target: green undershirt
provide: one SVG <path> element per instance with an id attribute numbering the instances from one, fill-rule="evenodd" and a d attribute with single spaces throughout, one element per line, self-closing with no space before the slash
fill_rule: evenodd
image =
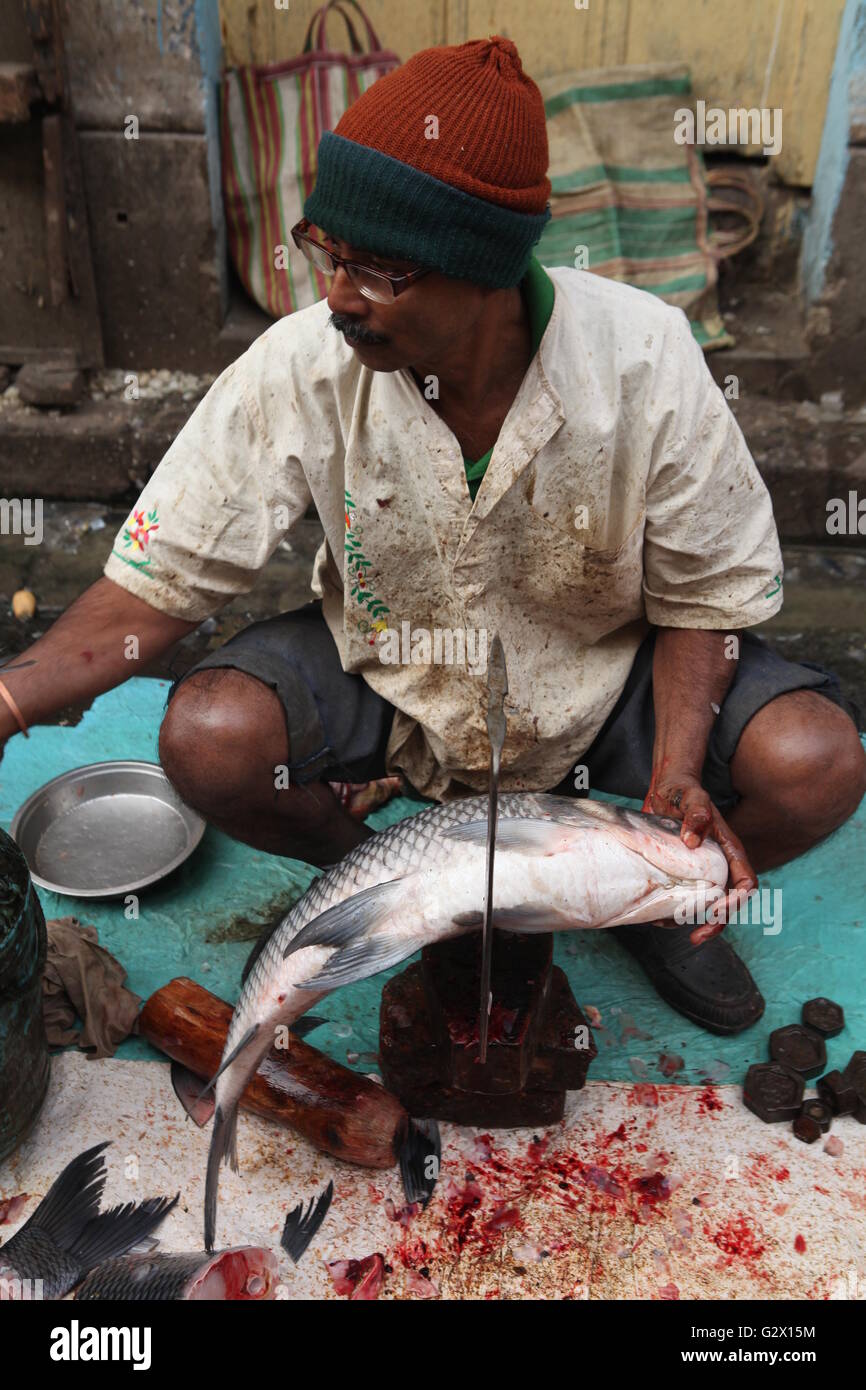
<path id="1" fill-rule="evenodd" d="M 553 309 L 555 294 L 553 283 L 536 257 L 532 257 L 525 276 L 520 285 L 528 310 L 531 333 L 531 356 L 535 356 L 548 323 Z M 463 460 L 470 496 L 474 500 L 493 452 L 493 447 L 476 461 Z"/>

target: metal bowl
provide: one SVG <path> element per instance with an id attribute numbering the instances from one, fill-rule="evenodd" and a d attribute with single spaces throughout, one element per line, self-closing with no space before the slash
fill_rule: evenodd
<path id="1" fill-rule="evenodd" d="M 19 808 L 12 821 L 11 835 L 26 856 L 34 883 L 59 894 L 85 898 L 109 897 L 136 891 L 162 879 L 188 858 L 202 838 L 206 822 L 182 802 L 158 764 L 131 760 L 111 760 L 71 770 L 46 783 Z"/>

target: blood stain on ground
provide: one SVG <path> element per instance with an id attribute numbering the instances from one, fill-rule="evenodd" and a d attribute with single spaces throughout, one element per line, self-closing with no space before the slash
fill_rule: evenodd
<path id="1" fill-rule="evenodd" d="M 483 1224 L 482 1229 L 485 1235 L 491 1235 L 509 1229 L 519 1229 L 523 1226 L 519 1211 L 512 1207 L 496 1209 L 491 1218 Z"/>
<path id="2" fill-rule="evenodd" d="M 795 1239 L 794 1245 L 795 1249 L 798 1253 L 804 1253 L 806 1249 L 806 1242 L 804 1238 L 801 1234 L 798 1234 Z"/>
<path id="3" fill-rule="evenodd" d="M 629 1102 L 655 1108 L 659 1102 L 659 1090 L 653 1083 L 640 1083 L 632 1087 L 628 1095 Z"/>
<path id="4" fill-rule="evenodd" d="M 594 1146 L 594 1162 L 589 1162 L 569 1150 L 551 1149 L 551 1138 L 534 1136 L 522 1153 L 512 1154 L 505 1148 L 495 1149 L 492 1137 L 484 1136 L 490 1145 L 488 1162 L 473 1164 L 461 1183 L 452 1179 L 440 1188 L 429 1212 L 414 1217 L 413 1234 L 396 1243 L 387 1256 L 396 1266 L 425 1271 L 425 1277 L 442 1279 L 442 1264 L 453 1268 L 465 1256 L 482 1261 L 511 1243 L 508 1234 L 523 1231 L 528 1218 L 542 1258 L 548 1254 L 574 1255 L 576 1244 L 573 1212 L 588 1222 L 594 1217 L 623 1218 L 641 1225 L 658 1220 L 679 1180 L 663 1171 L 671 1156 L 659 1150 L 641 1169 L 634 1163 L 613 1158 L 605 1151 L 609 1142 L 628 1140 L 626 1122 Z M 476 1155 L 488 1147 L 476 1141 L 471 1151 Z M 540 1206 L 544 1229 L 535 1229 Z M 420 1222 L 425 1238 L 417 1235 Z M 465 1162 L 465 1151 L 457 1156 Z"/>
<path id="5" fill-rule="evenodd" d="M 632 1179 L 630 1183 L 631 1190 L 636 1193 L 644 1200 L 651 1202 L 666 1201 L 670 1197 L 672 1190 L 671 1182 L 667 1175 L 658 1172 L 654 1172 L 650 1174 Z"/>
<path id="6" fill-rule="evenodd" d="M 704 1234 L 727 1255 L 734 1257 L 738 1256 L 747 1259 L 756 1259 L 765 1252 L 765 1247 L 748 1225 L 744 1216 L 732 1217 L 725 1225 L 713 1232 L 709 1226 L 704 1226 Z"/>
<path id="7" fill-rule="evenodd" d="M 748 1156 L 750 1161 L 745 1170 L 745 1175 L 753 1185 L 786 1182 L 790 1177 L 790 1171 L 786 1165 L 779 1165 L 778 1160 L 765 1153 L 753 1153 Z"/>
<path id="8" fill-rule="evenodd" d="M 707 1115 L 722 1111 L 725 1107 L 723 1102 L 719 1097 L 713 1085 L 708 1084 L 697 1097 L 697 1101 L 699 1113 L 703 1115 Z"/>

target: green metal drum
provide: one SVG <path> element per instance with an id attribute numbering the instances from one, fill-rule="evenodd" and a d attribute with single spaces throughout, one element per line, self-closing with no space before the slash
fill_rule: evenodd
<path id="1" fill-rule="evenodd" d="M 44 915 L 29 873 L 26 860 L 14 841 L 0 828 L 0 1161 L 15 1151 L 35 1121 L 44 1099 L 49 1077 L 49 1059 L 42 1012 L 42 981 L 47 941 Z"/>

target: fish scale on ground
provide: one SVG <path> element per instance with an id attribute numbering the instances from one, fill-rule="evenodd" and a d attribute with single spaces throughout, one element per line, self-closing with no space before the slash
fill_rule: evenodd
<path id="1" fill-rule="evenodd" d="M 251 970 L 234 1012 L 215 1084 L 215 1116 L 207 1169 L 205 1205 L 205 1246 L 210 1251 L 214 1243 L 219 1166 L 226 1158 L 236 1170 L 237 1105 L 249 1078 L 275 1042 L 275 1029 L 291 1024 L 333 988 L 365 978 L 400 962 L 425 945 L 475 929 L 481 924 L 484 895 L 488 797 L 474 796 L 430 808 L 369 838 L 313 883 L 266 940 Z M 677 908 L 694 911 L 723 894 L 729 869 L 721 849 L 710 840 L 694 851 L 682 844 L 679 824 L 605 803 L 534 793 L 508 793 L 501 796 L 497 837 L 494 924 L 516 931 L 590 929 L 670 917 Z"/>

